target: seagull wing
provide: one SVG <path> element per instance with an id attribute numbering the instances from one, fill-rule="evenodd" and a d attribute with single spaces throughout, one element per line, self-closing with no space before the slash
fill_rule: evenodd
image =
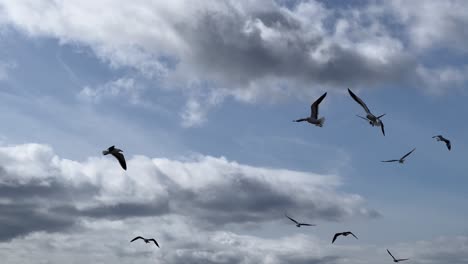
<path id="1" fill-rule="evenodd" d="M 400 160 L 393 159 L 393 160 L 380 161 L 383 162 L 396 162 Z"/>
<path id="2" fill-rule="evenodd" d="M 387 251 L 394 260 L 397 260 L 395 258 L 387 248 Z"/>
<path id="3" fill-rule="evenodd" d="M 366 105 L 361 99 L 357 96 L 348 88 L 348 91 L 352 98 L 363 107 L 367 114 L 368 113 L 369 115 L 370 111 L 369 109 Z"/>
<path id="4" fill-rule="evenodd" d="M 285 215 L 286 217 L 292 221 L 297 224 L 300 224 L 298 222 L 290 217 L 286 214 Z"/>
<path id="5" fill-rule="evenodd" d="M 409 152 L 402 157 L 401 159 L 404 159 L 412 153 L 416 148 L 415 148 Z"/>
<path id="6" fill-rule="evenodd" d="M 369 121 L 367 118 L 357 115 L 356 116 L 363 119 L 367 121 Z"/>
<path id="7" fill-rule="evenodd" d="M 357 239 L 359 238 L 351 232 L 349 232 L 351 235 Z"/>
<path id="8" fill-rule="evenodd" d="M 299 223 L 299 225 L 304 226 L 317 226 L 314 224 L 300 223 Z"/>
<path id="9" fill-rule="evenodd" d="M 332 243 L 333 244 L 337 238 L 337 237 L 341 235 L 343 233 L 336 233 L 333 238 Z"/>
<path id="10" fill-rule="evenodd" d="M 316 100 L 311 106 L 311 117 L 315 119 L 319 119 L 318 118 L 319 108 L 318 110 L 319 105 L 324 98 L 326 97 L 327 93 L 324 93 L 321 97 Z"/>
<path id="11" fill-rule="evenodd" d="M 448 149 L 449 150 L 451 150 L 451 142 L 449 140 L 445 139 L 444 142 L 445 142 Z"/>
<path id="12" fill-rule="evenodd" d="M 123 154 L 118 152 L 114 152 L 112 153 L 111 153 L 119 162 L 122 168 L 125 170 L 127 169 L 126 162 Z"/>
<path id="13" fill-rule="evenodd" d="M 153 241 L 158 248 L 159 248 L 159 245 L 155 239 L 149 239 L 149 241 Z"/>
<path id="14" fill-rule="evenodd" d="M 129 242 L 132 242 L 138 239 L 145 239 L 143 237 L 139 236 L 136 237 Z"/>
<path id="15" fill-rule="evenodd" d="M 380 122 L 381 126 L 381 130 L 384 136 L 385 136 L 384 124 L 381 120 Z"/>

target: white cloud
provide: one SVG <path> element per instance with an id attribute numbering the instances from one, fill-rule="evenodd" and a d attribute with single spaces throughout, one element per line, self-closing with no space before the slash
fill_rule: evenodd
<path id="1" fill-rule="evenodd" d="M 287 6 L 277 1 L 215 1 L 191 2 L 175 0 L 168 3 L 157 1 L 51 1 L 14 1 L 0 0 L 0 7 L 5 17 L 2 21 L 33 37 L 54 37 L 64 44 L 76 44 L 90 47 L 98 57 L 113 67 L 135 69 L 144 76 L 156 82 L 158 88 L 182 90 L 188 99 L 180 114 L 183 126 L 196 126 L 204 122 L 208 113 L 216 104 L 207 103 L 214 94 L 221 101 L 228 96 L 243 102 L 274 101 L 293 96 L 303 98 L 318 90 L 355 86 L 366 87 L 398 85 L 409 85 L 421 87 L 420 83 L 424 81 L 431 90 L 451 87 L 451 83 L 431 78 L 423 79 L 425 75 L 420 69 L 433 69 L 420 61 L 426 56 L 430 56 L 431 47 L 453 48 L 466 52 L 463 33 L 468 23 L 464 1 L 447 1 L 433 2 L 423 1 L 380 3 L 372 2 L 350 7 L 333 7 L 314 0 L 291 2 Z M 454 70 L 439 72 L 441 79 L 456 78 L 461 87 L 467 83 L 458 79 L 458 65 L 443 65 Z M 98 99 L 100 93 L 95 88 L 85 87 L 81 93 Z"/>
<path id="2" fill-rule="evenodd" d="M 135 104 L 141 104 L 141 94 L 142 88 L 136 84 L 134 79 L 130 78 L 121 78 L 107 83 L 106 83 L 95 88 L 88 86 L 86 86 L 80 91 L 79 96 L 80 98 L 96 103 L 106 98 L 114 97 L 118 97 L 122 99 L 130 101 L 130 103 Z"/>
<path id="3" fill-rule="evenodd" d="M 403 24 L 403 30 L 407 32 L 407 37 L 415 47 L 414 52 L 425 52 L 420 49 L 436 48 L 440 47 L 445 48 L 454 48 L 464 52 L 468 51 L 465 41 L 468 35 L 465 29 L 468 25 L 468 10 L 466 7 L 466 2 L 462 0 L 432 1 L 426 1 L 422 0 L 410 1 L 395 0 L 387 3 L 394 13 L 396 18 Z"/>

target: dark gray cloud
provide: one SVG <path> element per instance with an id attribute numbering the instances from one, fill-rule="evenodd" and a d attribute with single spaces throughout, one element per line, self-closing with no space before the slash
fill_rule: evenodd
<path id="1" fill-rule="evenodd" d="M 39 231 L 54 232 L 62 232 L 72 227 L 76 221 L 66 215 L 50 213 L 46 208 L 38 208 L 38 204 L 29 203 L 31 204 L 12 203 L 14 204 L 0 204 L 0 210 L 1 214 L 0 219 L 0 241 L 7 241 L 17 237 L 28 235 L 30 233 Z"/>

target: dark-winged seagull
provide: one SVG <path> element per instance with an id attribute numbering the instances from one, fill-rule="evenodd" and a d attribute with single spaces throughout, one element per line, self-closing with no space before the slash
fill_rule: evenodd
<path id="1" fill-rule="evenodd" d="M 415 148 L 409 152 L 399 159 L 390 160 L 382 161 L 380 162 L 398 162 L 402 164 L 403 163 L 404 163 L 406 157 L 410 155 L 416 148 Z"/>
<path id="2" fill-rule="evenodd" d="M 379 115 L 381 116 L 376 116 L 373 114 L 371 112 L 365 103 L 348 88 L 348 91 L 352 98 L 359 104 L 363 107 L 366 113 L 366 117 L 364 117 L 357 115 L 359 117 L 369 122 L 370 125 L 375 126 L 380 126 L 383 134 L 385 136 L 384 124 L 383 123 L 380 119 L 381 117 L 385 116 L 385 114 Z"/>
<path id="3" fill-rule="evenodd" d="M 403 259 L 396 259 L 387 248 L 388 255 L 389 253 L 390 255 L 393 259 L 394 262 L 397 263 L 401 261 L 405 261 L 410 259 L 409 258 Z"/>
<path id="4" fill-rule="evenodd" d="M 317 126 L 322 127 L 325 121 L 325 119 L 324 117 L 318 118 L 319 109 L 319 105 L 324 98 L 326 97 L 327 93 L 325 93 L 313 103 L 311 105 L 311 113 L 310 117 L 294 120 L 292 121 L 295 122 L 301 122 L 306 121 L 311 124 L 313 124 Z"/>
<path id="5" fill-rule="evenodd" d="M 129 242 L 132 242 L 139 239 L 143 239 L 145 242 L 146 243 L 154 242 L 157 247 L 159 248 L 159 244 L 157 242 L 154 238 L 148 239 L 144 238 L 140 236 L 138 236 L 136 237 Z"/>
<path id="6" fill-rule="evenodd" d="M 299 223 L 299 222 L 293 219 L 286 214 L 285 215 L 286 217 L 295 223 L 297 227 L 306 226 L 317 226 L 313 224 L 302 223 Z"/>
<path id="7" fill-rule="evenodd" d="M 103 155 L 107 155 L 110 154 L 114 156 L 119 162 L 122 168 L 125 170 L 127 169 L 126 162 L 124 156 L 121 152 L 124 152 L 120 149 L 114 147 L 116 146 L 111 146 L 106 150 L 102 151 Z"/>
<path id="8" fill-rule="evenodd" d="M 345 231 L 347 232 L 336 233 L 333 238 L 332 243 L 333 244 L 337 238 L 337 237 L 341 235 L 344 236 L 352 235 L 353 236 L 357 239 L 359 239 L 350 231 Z"/>
<path id="9" fill-rule="evenodd" d="M 445 142 L 446 146 L 447 146 L 448 150 L 451 150 L 451 144 L 450 140 L 449 140 L 445 138 L 441 135 L 436 135 L 438 136 L 434 136 L 431 138 L 436 138 L 437 141 L 441 141 Z"/>

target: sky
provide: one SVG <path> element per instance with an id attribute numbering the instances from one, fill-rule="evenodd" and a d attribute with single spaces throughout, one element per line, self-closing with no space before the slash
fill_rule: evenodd
<path id="1" fill-rule="evenodd" d="M 224 0 L 184 1 L 110 0 L 90 1 L 28 0 L 20 1 L 0 0 L 0 147 L 0 255 L 6 263 L 75 263 L 198 263 L 247 264 L 312 263 L 321 264 L 392 263 L 387 248 L 398 258 L 410 258 L 408 264 L 468 263 L 467 185 L 468 126 L 464 119 L 468 94 L 468 8 L 465 1 L 410 1 Z M 348 94 L 348 87 L 363 99 L 374 114 L 384 114 L 385 134 L 355 116 L 365 112 Z M 290 121 L 310 115 L 310 104 L 326 91 L 318 114 L 327 118 L 323 127 Z M 102 155 L 102 151 L 112 145 L 122 149 L 129 169 L 124 172 L 113 157 Z M 153 237 L 161 244 L 159 249 L 142 241 L 129 243 L 134 236 Z M 331 244 L 334 233 L 352 230 L 359 238 L 343 237 Z M 415 147 L 405 164 L 379 162 L 400 157 Z M 441 134 L 452 141 L 452 151 L 431 137 Z M 317 226 L 298 228 L 284 214 Z"/>

